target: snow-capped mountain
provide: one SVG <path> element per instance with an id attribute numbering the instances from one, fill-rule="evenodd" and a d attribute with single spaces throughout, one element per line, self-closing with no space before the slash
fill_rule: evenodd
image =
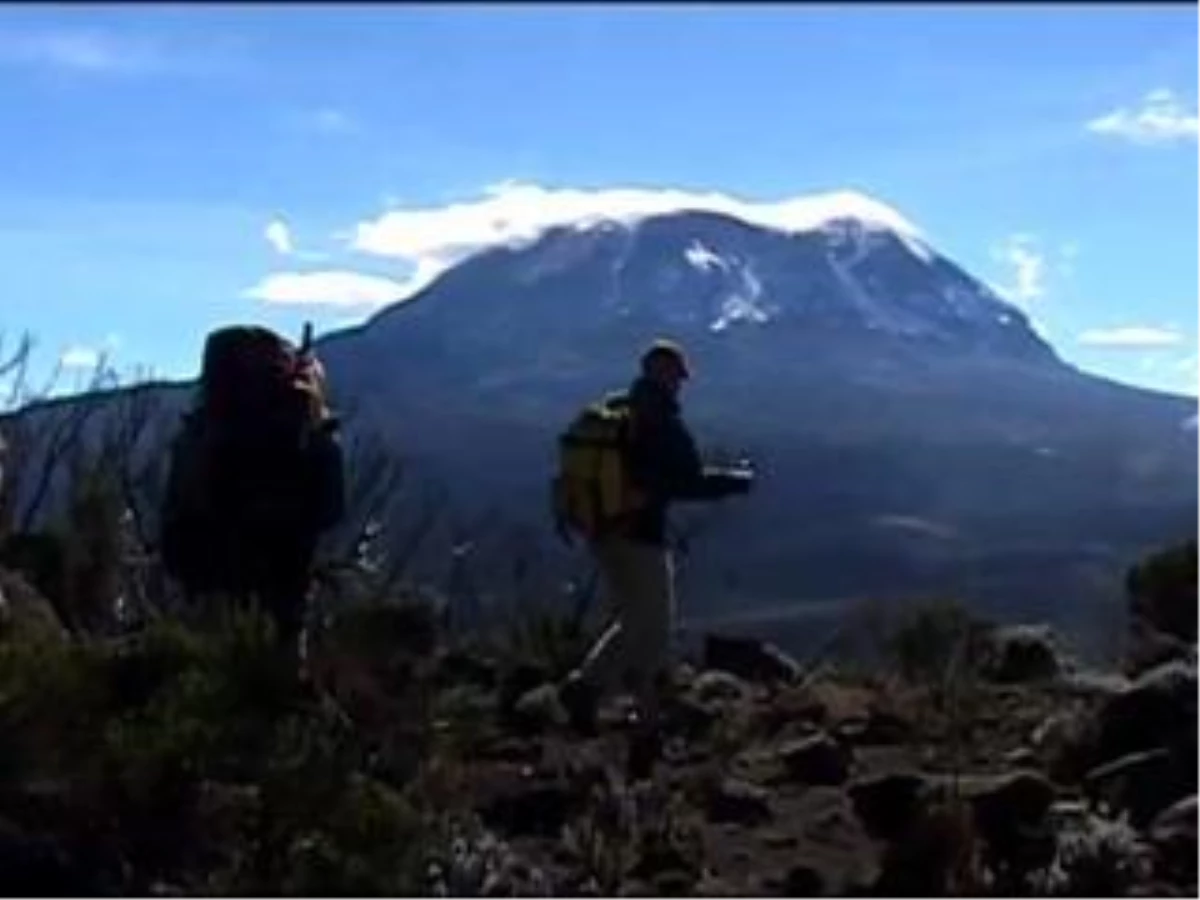
<path id="1" fill-rule="evenodd" d="M 452 268 L 413 299 L 384 311 L 363 327 L 328 339 L 323 351 L 338 384 L 370 421 L 468 495 L 541 529 L 555 434 L 580 402 L 627 382 L 643 344 L 665 334 L 684 342 L 698 372 L 684 403 L 701 442 L 750 451 L 763 466 L 762 491 L 742 507 L 729 507 L 729 528 L 712 533 L 690 590 L 701 608 L 942 590 L 1052 618 L 1069 615 L 1098 592 L 1119 593 L 1120 569 L 1142 549 L 1195 527 L 1195 432 L 1181 428 L 1195 404 L 1087 377 L 1061 361 L 1018 309 L 931 247 L 918 232 L 886 207 L 860 203 L 860 215 L 846 215 L 844 203 L 797 224 L 750 222 L 721 211 L 698 209 L 568 222 L 483 251 Z"/>
<path id="2" fill-rule="evenodd" d="M 525 221 L 507 208 L 508 229 L 491 245 L 448 269 L 412 298 L 384 310 L 363 326 L 331 335 L 318 346 L 351 429 L 380 433 L 413 461 L 416 471 L 447 486 L 459 511 L 486 510 L 527 527 L 545 549 L 554 545 L 545 509 L 557 433 L 583 402 L 630 381 L 641 349 L 654 337 L 670 336 L 685 344 L 696 372 L 684 398 L 686 416 L 702 444 L 750 453 L 760 468 L 756 495 L 718 510 L 688 563 L 687 608 L 695 615 L 774 609 L 784 618 L 866 597 L 957 594 L 998 614 L 1104 627 L 1096 605 L 1120 601 L 1122 570 L 1147 549 L 1195 532 L 1196 465 L 1195 401 L 1126 387 L 1081 373 L 1061 361 L 1019 310 L 944 256 L 898 212 L 860 195 L 833 194 L 811 201 L 744 209 L 724 200 L 688 205 L 675 198 L 623 197 L 609 216 L 566 205 L 555 221 Z M 396 237 L 387 221 L 365 237 L 382 245 Z"/>
<path id="3" fill-rule="evenodd" d="M 513 295 L 505 302 L 471 299 L 441 300 L 440 314 L 460 316 L 459 331 L 527 319 L 536 327 L 568 317 L 575 325 L 599 314 L 606 324 L 643 319 L 661 328 L 720 333 L 737 328 L 767 327 L 812 335 L 831 333 L 916 340 L 958 351 L 984 351 L 1002 356 L 1050 359 L 1053 352 L 1033 333 L 1025 316 L 912 234 L 879 224 L 878 218 L 837 217 L 816 221 L 799 231 L 769 228 L 710 211 L 685 211 L 618 222 L 611 220 L 549 228 L 534 241 L 492 248 L 466 261 L 430 288 L 439 296 L 474 292 L 476 280 L 508 285 Z M 428 306 L 428 291 L 381 317 L 416 322 L 427 315 L 405 307 Z"/>

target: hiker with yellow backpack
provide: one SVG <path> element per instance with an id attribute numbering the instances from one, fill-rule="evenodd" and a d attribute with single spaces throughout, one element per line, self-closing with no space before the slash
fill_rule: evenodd
<path id="1" fill-rule="evenodd" d="M 673 565 L 667 539 L 667 509 L 673 501 L 710 501 L 750 492 L 754 475 L 748 466 L 731 469 L 704 466 L 682 415 L 678 394 L 691 373 L 683 350 L 673 342 L 657 341 L 642 355 L 640 375 L 626 394 L 612 395 L 584 410 L 560 438 L 560 469 L 553 486 L 556 526 L 563 539 L 579 538 L 586 542 L 600 568 L 613 618 L 581 664 L 560 687 L 559 696 L 574 729 L 586 734 L 594 733 L 597 708 L 604 694 L 620 686 L 632 691 L 638 703 L 638 726 L 630 750 L 629 768 L 634 778 L 646 776 L 660 753 L 658 686 L 666 668 L 674 610 Z"/>

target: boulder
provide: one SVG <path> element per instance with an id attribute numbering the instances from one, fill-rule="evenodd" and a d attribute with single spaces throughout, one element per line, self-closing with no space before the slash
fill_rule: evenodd
<path id="1" fill-rule="evenodd" d="M 706 810 L 709 821 L 716 823 L 730 823 L 746 826 L 755 826 L 767 823 L 773 818 L 767 791 L 759 786 L 734 778 L 726 778 L 713 785 L 708 792 Z"/>
<path id="2" fill-rule="evenodd" d="M 726 636 L 711 634 L 705 636 L 704 655 L 704 668 L 725 671 L 750 681 L 794 683 L 803 675 L 803 668 L 798 662 L 774 645 L 754 638 Z"/>
<path id="3" fill-rule="evenodd" d="M 1000 683 L 1024 683 L 1050 680 L 1060 675 L 1066 668 L 1053 631 L 1046 625 L 1019 625 L 993 628 L 986 637 L 981 651 L 981 674 L 990 680 Z"/>
<path id="4" fill-rule="evenodd" d="M 1194 663 L 1175 659 L 1142 674 L 1125 689 L 1104 703 L 1096 720 L 1095 761 L 1101 763 L 1134 753 L 1178 743 L 1195 743 L 1197 719 L 1197 671 Z"/>
<path id="5" fill-rule="evenodd" d="M 535 734 L 552 725 L 565 725 L 568 719 L 567 713 L 560 700 L 557 686 L 553 684 L 545 684 L 524 693 L 514 704 L 510 716 L 510 724 L 522 733 Z"/>
<path id="6" fill-rule="evenodd" d="M 787 742 L 778 748 L 778 757 L 790 780 L 810 785 L 835 786 L 843 784 L 849 776 L 852 759 L 852 753 L 837 741 L 825 734 L 816 735 Z"/>
<path id="7" fill-rule="evenodd" d="M 866 716 L 848 719 L 838 723 L 834 730 L 834 734 L 845 743 L 857 746 L 889 746 L 903 744 L 912 738 L 913 726 L 908 720 L 894 713 L 877 709 L 870 709 Z"/>
<path id="8" fill-rule="evenodd" d="M 1196 759 L 1194 754 L 1182 759 L 1181 754 L 1161 748 L 1127 755 L 1091 770 L 1085 777 L 1085 790 L 1095 799 L 1102 799 L 1115 811 L 1128 812 L 1131 823 L 1140 828 L 1147 827 L 1157 815 L 1196 791 Z"/>
<path id="9" fill-rule="evenodd" d="M 708 670 L 697 676 L 690 688 L 690 696 L 702 704 L 710 704 L 722 702 L 748 702 L 753 696 L 753 689 L 740 676 L 719 670 Z"/>
<path id="10" fill-rule="evenodd" d="M 1160 876 L 1180 884 L 1195 886 L 1197 878 L 1197 856 L 1198 844 L 1197 821 L 1198 813 L 1197 796 L 1194 794 L 1175 803 L 1156 817 L 1149 829 L 1149 838 L 1158 855 L 1158 868 Z"/>
<path id="11" fill-rule="evenodd" d="M 930 785 L 926 777 L 914 772 L 891 772 L 854 781 L 847 789 L 857 816 L 868 834 L 879 840 L 891 840 L 920 818 L 924 811 L 927 796 Z"/>
<path id="12" fill-rule="evenodd" d="M 1025 770 L 975 780 L 964 785 L 963 793 L 971 803 L 977 833 L 983 838 L 992 859 L 1021 871 L 1031 871 L 1049 865 L 1053 859 L 1056 845 L 1049 815 L 1057 796 L 1057 790 L 1049 780 L 1036 771 Z"/>

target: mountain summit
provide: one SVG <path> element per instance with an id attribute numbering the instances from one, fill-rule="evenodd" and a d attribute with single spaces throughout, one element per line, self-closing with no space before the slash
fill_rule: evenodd
<path id="1" fill-rule="evenodd" d="M 712 527 L 688 590 L 693 607 L 718 616 L 733 609 L 812 609 L 805 601 L 950 592 L 1018 616 L 1077 620 L 1082 604 L 1095 604 L 1099 583 L 1119 587 L 1120 572 L 1142 552 L 1194 528 L 1196 472 L 1195 433 L 1181 426 L 1196 410 L 1188 400 L 1124 387 L 1080 372 L 1061 361 L 1019 310 L 930 246 L 903 217 L 865 197 L 835 194 L 839 201 L 737 216 L 728 208 L 621 209 L 510 229 L 516 236 L 467 257 L 408 301 L 385 310 L 362 327 L 327 339 L 323 351 L 337 386 L 367 421 L 481 505 L 501 510 L 537 529 L 545 525 L 545 487 L 556 433 L 577 407 L 599 392 L 626 384 L 640 349 L 655 336 L 681 340 L 698 372 L 684 402 L 699 437 L 750 453 L 762 464 L 762 491 L 729 524 Z"/>
<path id="2" fill-rule="evenodd" d="M 745 218 L 707 208 L 635 214 L 632 201 L 610 218 L 581 210 L 575 221 L 512 225 L 502 241 L 466 259 L 413 298 L 382 313 L 369 327 L 385 341 L 418 342 L 429 353 L 446 337 L 491 359 L 501 340 L 523 358 L 528 355 L 513 343 L 521 330 L 536 331 L 543 340 L 644 339 L 663 331 L 701 345 L 735 344 L 728 334 L 767 330 L 798 352 L 818 343 L 835 356 L 900 352 L 966 354 L 1047 364 L 1058 362 L 1052 350 L 1034 331 L 1024 314 L 928 245 L 913 226 L 891 208 L 860 195 L 840 193 L 766 207 L 752 207 Z"/>

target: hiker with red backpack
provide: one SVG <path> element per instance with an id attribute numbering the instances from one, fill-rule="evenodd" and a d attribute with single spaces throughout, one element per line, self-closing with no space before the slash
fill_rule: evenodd
<path id="1" fill-rule="evenodd" d="M 564 538 L 576 534 L 588 542 L 605 582 L 614 617 L 579 667 L 569 675 L 558 693 L 575 730 L 594 733 L 597 706 L 604 693 L 622 684 L 633 692 L 639 705 L 639 727 L 630 753 L 630 771 L 637 778 L 646 774 L 661 750 L 658 728 L 658 683 L 665 674 L 675 604 L 672 561 L 667 539 L 667 510 L 672 501 L 709 501 L 750 492 L 754 475 L 748 467 L 728 469 L 703 465 L 692 436 L 682 419 L 678 394 L 691 372 L 681 347 L 669 341 L 657 341 L 642 355 L 641 372 L 626 395 L 615 395 L 584 411 L 560 439 L 560 472 L 554 483 L 556 523 Z"/>
<path id="2" fill-rule="evenodd" d="M 220 595 L 254 602 L 274 620 L 280 643 L 297 650 L 311 584 L 311 568 L 319 535 L 340 520 L 344 510 L 343 459 L 337 435 L 338 424 L 327 406 L 324 371 L 311 349 L 311 328 L 307 326 L 300 348 L 264 327 L 234 326 L 211 332 L 206 341 L 196 402 L 174 442 L 161 523 L 161 548 L 164 565 L 193 601 Z"/>

